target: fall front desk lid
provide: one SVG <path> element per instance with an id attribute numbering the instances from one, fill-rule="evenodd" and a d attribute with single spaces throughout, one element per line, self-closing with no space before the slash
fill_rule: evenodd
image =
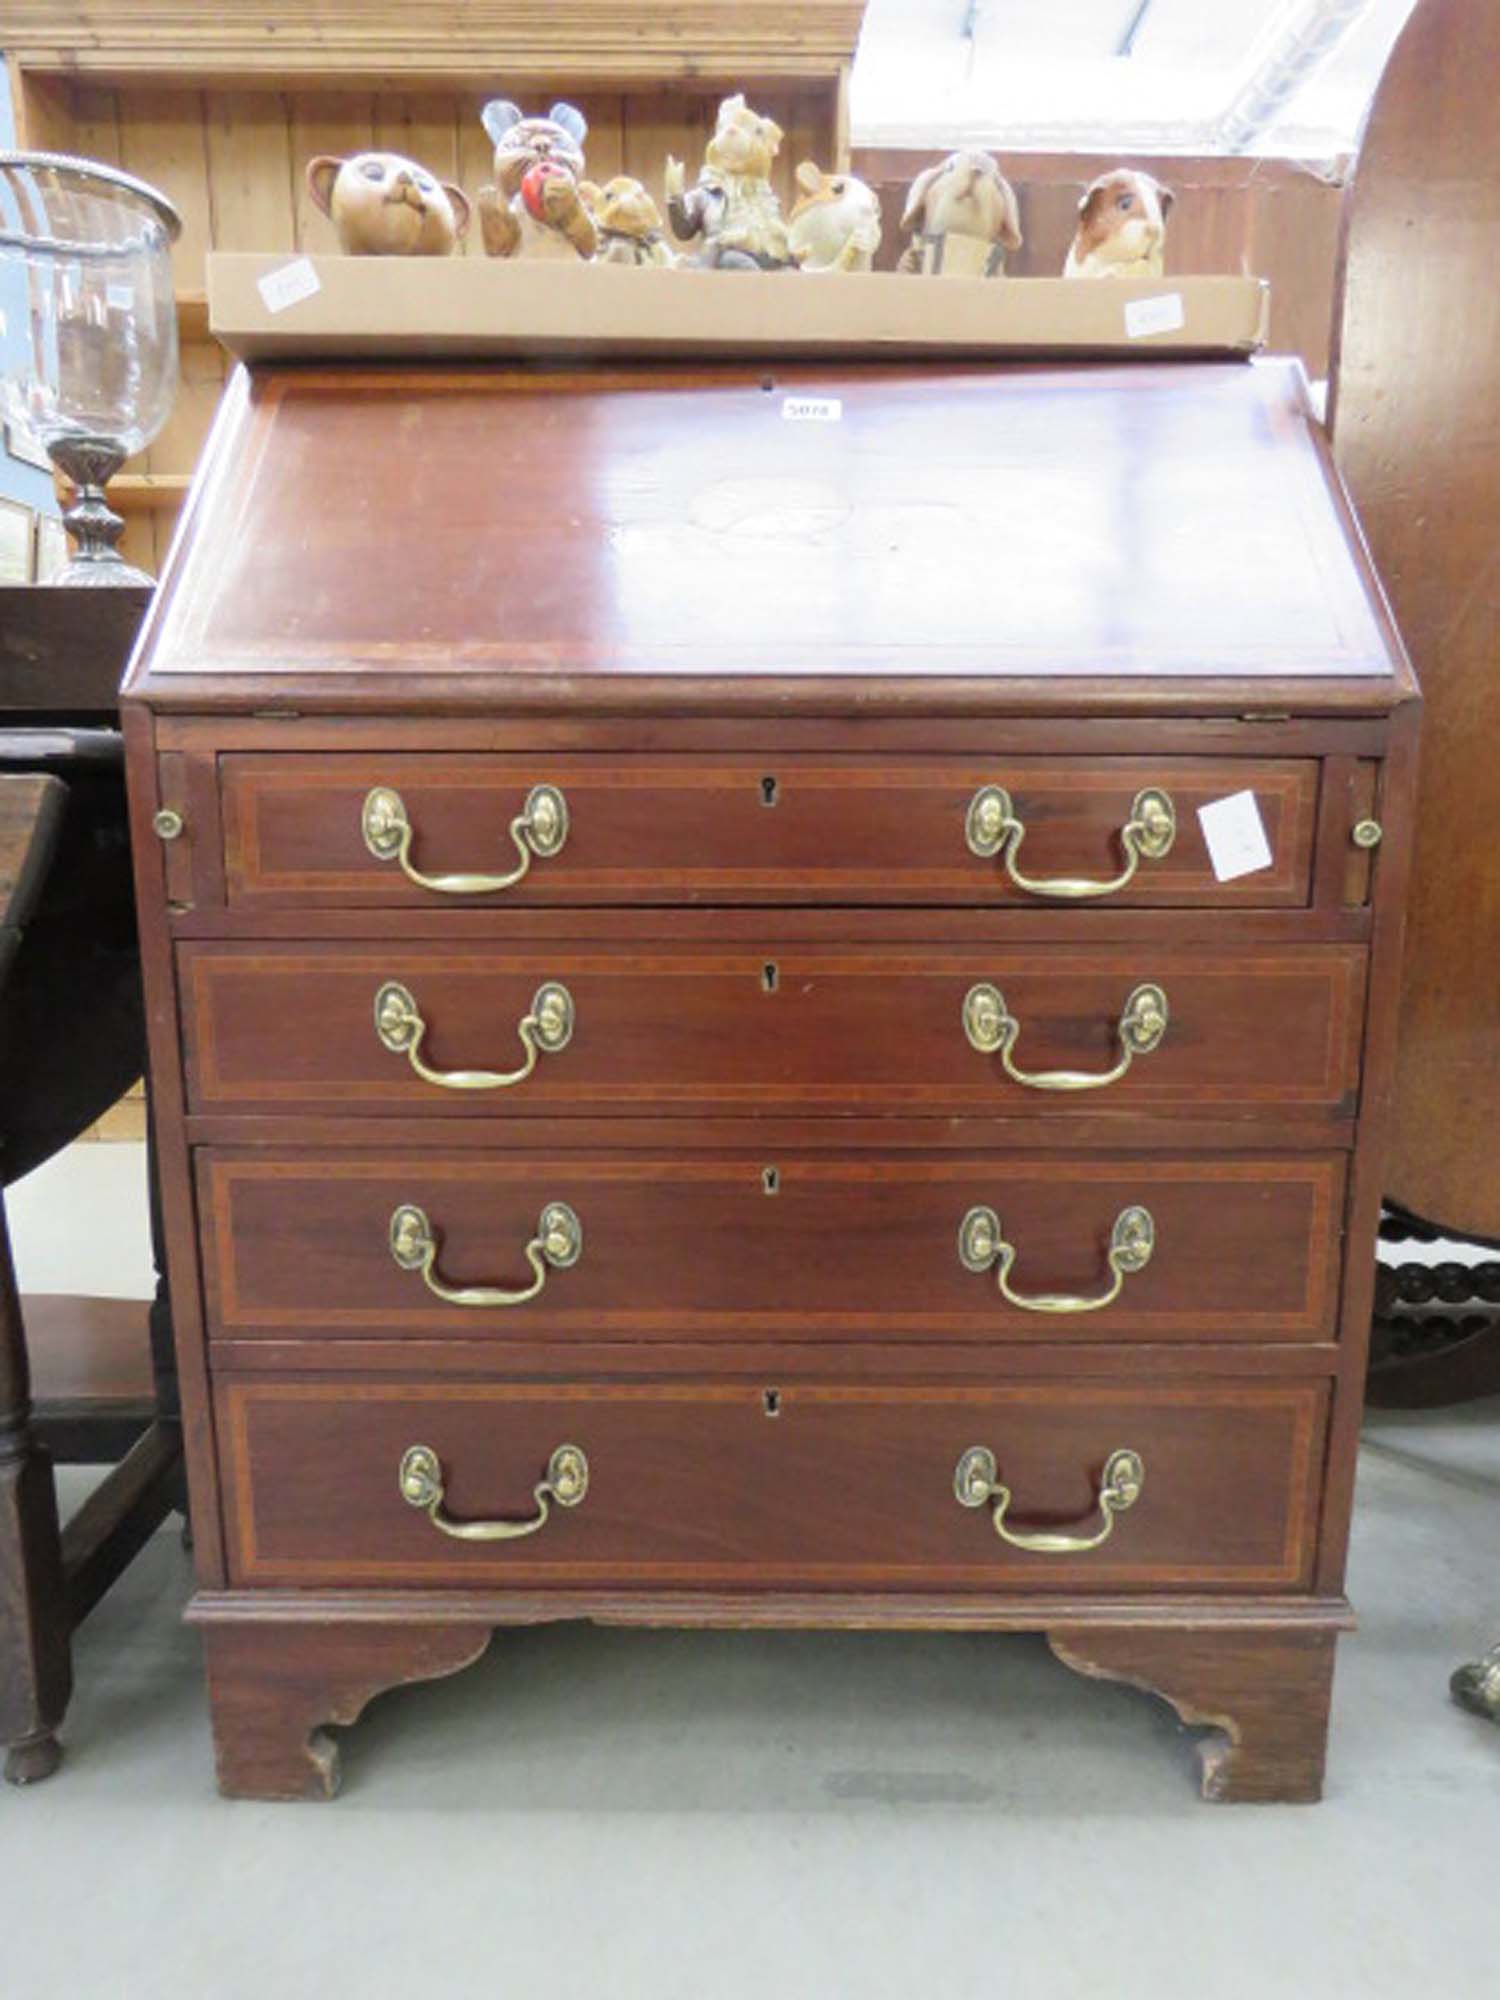
<path id="1" fill-rule="evenodd" d="M 500 679 L 522 704 L 592 675 L 594 699 L 628 681 L 748 678 L 919 680 L 1364 677 L 1389 682 L 1398 653 L 1293 362 L 765 364 L 254 366 L 231 382 L 133 678 L 151 694 L 174 677 L 381 678 L 427 673 L 455 686 Z"/>

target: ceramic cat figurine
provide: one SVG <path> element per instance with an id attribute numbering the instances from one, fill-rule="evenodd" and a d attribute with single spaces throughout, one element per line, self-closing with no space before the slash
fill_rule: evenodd
<path id="1" fill-rule="evenodd" d="M 595 262 L 666 268 L 674 266 L 679 259 L 665 239 L 662 216 L 651 194 L 639 180 L 621 174 L 600 187 L 588 181 L 580 184 L 582 194 L 595 223 L 598 237 Z"/>
<path id="2" fill-rule="evenodd" d="M 803 161 L 796 168 L 795 181 L 801 192 L 789 219 L 789 237 L 793 256 L 803 271 L 869 271 L 881 239 L 881 216 L 878 196 L 865 182 L 848 173 L 824 174 L 813 162 Z"/>
<path id="3" fill-rule="evenodd" d="M 778 124 L 750 109 L 741 93 L 721 102 L 714 134 L 705 150 L 705 160 L 694 188 L 685 190 L 683 164 L 669 155 L 664 178 L 672 233 L 683 243 L 702 236 L 705 248 L 692 261 L 706 268 L 750 270 L 796 268 L 785 223 L 769 174 L 783 135 Z"/>
<path id="4" fill-rule="evenodd" d="M 442 256 L 451 254 L 471 221 L 468 197 L 456 185 L 440 182 L 417 163 L 391 152 L 370 151 L 348 157 L 318 156 L 307 162 L 306 184 L 313 203 L 332 220 L 344 255 L 403 255 Z"/>
<path id="5" fill-rule="evenodd" d="M 495 184 L 481 188 L 477 199 L 485 251 L 493 257 L 536 256 L 591 259 L 597 248 L 597 231 L 580 192 L 587 124 L 579 110 L 564 101 L 554 104 L 547 116 L 525 116 L 513 102 L 496 98 L 485 105 L 480 117 L 494 148 Z"/>

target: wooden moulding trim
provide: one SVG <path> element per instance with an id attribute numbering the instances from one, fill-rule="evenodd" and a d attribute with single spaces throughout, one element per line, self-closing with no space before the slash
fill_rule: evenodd
<path id="1" fill-rule="evenodd" d="M 199 1591 L 186 1607 L 186 1622 L 202 1626 L 241 1625 L 525 1625 L 572 1620 L 619 1626 L 745 1629 L 980 1629 L 1002 1631 L 1081 1630 L 1124 1627 L 1163 1630 L 1284 1631 L 1298 1628 L 1332 1632 L 1355 1630 L 1356 1620 L 1345 1597 L 1279 1597 L 1239 1600 L 1205 1597 L 1069 1597 L 1063 1594 L 931 1595 L 898 1592 L 854 1593 L 607 1592 L 562 1590 L 501 1592 L 407 1591 L 393 1592 Z"/>
<path id="2" fill-rule="evenodd" d="M 852 57 L 864 15 L 864 0 L 696 0 L 693 5 L 660 5 L 657 0 L 559 0 L 543 11 L 521 0 L 434 0 L 422 9 L 368 4 L 368 0 L 278 0 L 253 8 L 237 0 L 213 8 L 182 0 L 15 0 L 7 7 L 6 50 L 19 69 L 80 76 L 144 76 L 182 82 L 272 74 L 281 79 L 311 75 L 325 82 L 353 74 L 477 80 L 492 72 L 508 79 L 567 76 L 664 78 L 721 75 L 835 75 Z"/>

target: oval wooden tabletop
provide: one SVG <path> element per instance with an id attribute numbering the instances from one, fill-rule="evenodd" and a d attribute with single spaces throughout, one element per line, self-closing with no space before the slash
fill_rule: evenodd
<path id="1" fill-rule="evenodd" d="M 1500 239 L 1500 122 L 1495 117 L 1494 80 L 1500 72 L 1500 12 L 1490 0 L 1420 0 L 1378 88 L 1348 200 L 1331 412 L 1335 448 L 1424 690 L 1426 705 L 1414 868 L 1409 907 L 1389 1194 L 1424 1217 L 1464 1231 L 1500 1237 L 1500 1159 L 1493 1132 L 1500 1101 L 1500 1015 L 1495 970 L 1500 951 L 1500 847 L 1494 832 L 1496 730 L 1500 723 L 1500 626 L 1494 518 L 1500 499 L 1500 297 L 1494 282 L 1495 245 Z"/>

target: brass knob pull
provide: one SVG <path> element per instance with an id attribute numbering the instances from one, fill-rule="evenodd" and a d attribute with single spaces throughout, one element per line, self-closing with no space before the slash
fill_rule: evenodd
<path id="1" fill-rule="evenodd" d="M 538 1532 L 548 1521 L 552 1503 L 568 1509 L 579 1505 L 588 1493 L 589 1469 L 585 1452 L 575 1445 L 563 1443 L 552 1452 L 545 1475 L 532 1489 L 538 1512 L 523 1520 L 456 1521 L 444 1511 L 445 1491 L 441 1464 L 435 1452 L 425 1445 L 413 1445 L 404 1452 L 399 1469 L 399 1491 L 408 1504 L 423 1511 L 440 1531 L 459 1540 L 492 1541 L 519 1539 Z"/>
<path id="2" fill-rule="evenodd" d="M 414 1072 L 428 1083 L 454 1091 L 478 1091 L 508 1088 L 531 1077 L 541 1053 L 555 1053 L 566 1047 L 572 1036 L 576 1011 L 570 994 L 563 985 L 551 981 L 537 989 L 528 1012 L 516 1026 L 526 1057 L 521 1067 L 505 1073 L 482 1070 L 435 1070 L 426 1063 L 420 1050 L 428 1027 L 409 988 L 390 980 L 380 987 L 374 1001 L 375 1030 L 382 1045 L 394 1053 L 406 1055 Z"/>
<path id="3" fill-rule="evenodd" d="M 963 1026 L 970 1045 L 983 1054 L 999 1051 L 1005 1072 L 1023 1086 L 1044 1091 L 1078 1091 L 1102 1088 L 1123 1079 L 1135 1057 L 1147 1055 L 1158 1047 L 1168 1027 L 1168 1003 L 1163 989 L 1153 983 L 1138 984 L 1128 996 L 1116 1025 L 1122 1054 L 1112 1068 L 1099 1073 L 1060 1071 L 1026 1072 L 1014 1062 L 1014 1049 L 1021 1023 L 1009 1011 L 1001 993 L 993 984 L 981 983 L 970 988 L 963 1003 Z"/>
<path id="4" fill-rule="evenodd" d="M 1104 881 L 1087 878 L 1034 878 L 1023 875 L 1015 864 L 1027 831 L 1006 788 L 993 784 L 977 791 L 968 806 L 965 829 L 969 850 L 985 859 L 1001 854 L 1008 877 L 1017 888 L 1032 896 L 1068 899 L 1101 898 L 1121 891 L 1134 879 L 1141 860 L 1163 859 L 1174 843 L 1176 828 L 1175 808 L 1168 793 L 1155 787 L 1138 791 L 1119 836 L 1125 859 L 1123 870 L 1112 879 Z"/>
<path id="5" fill-rule="evenodd" d="M 361 826 L 366 848 L 380 860 L 395 859 L 408 879 L 422 888 L 449 895 L 479 895 L 502 891 L 520 882 L 528 873 L 533 857 L 550 858 L 561 852 L 567 838 L 569 819 L 564 794 L 554 786 L 540 783 L 528 793 L 521 812 L 510 822 L 509 833 L 519 857 L 519 865 L 507 874 L 453 873 L 427 876 L 410 860 L 414 830 L 400 794 L 391 787 L 379 786 L 368 792 L 362 809 Z"/>
<path id="6" fill-rule="evenodd" d="M 525 1247 L 525 1255 L 533 1273 L 533 1283 L 515 1291 L 490 1286 L 450 1287 L 434 1271 L 442 1240 L 419 1205 L 403 1204 L 393 1212 L 389 1227 L 389 1247 L 394 1260 L 402 1270 L 418 1270 L 430 1292 L 447 1303 L 472 1309 L 521 1305 L 541 1294 L 550 1268 L 563 1269 L 579 1262 L 583 1245 L 581 1222 L 568 1205 L 555 1201 L 542 1209 L 537 1234 Z"/>
<path id="7" fill-rule="evenodd" d="M 995 1266 L 999 1291 L 1009 1304 L 1026 1311 L 1054 1314 L 1078 1314 L 1103 1310 L 1120 1296 L 1126 1276 L 1139 1272 L 1149 1263 L 1155 1244 L 1154 1222 L 1148 1210 L 1135 1204 L 1120 1211 L 1113 1226 L 1107 1261 L 1112 1279 L 1106 1290 L 1096 1296 L 1039 1295 L 1029 1296 L 1013 1291 L 1008 1278 L 1018 1252 L 1004 1237 L 998 1215 L 989 1207 L 975 1206 L 966 1213 L 959 1229 L 958 1254 L 965 1269 L 979 1274 Z"/>
<path id="8" fill-rule="evenodd" d="M 1009 1545 L 1032 1553 L 1059 1554 L 1083 1552 L 1098 1547 L 1112 1535 L 1116 1516 L 1132 1507 L 1141 1496 L 1144 1480 L 1144 1465 L 1141 1456 L 1129 1448 L 1112 1451 L 1104 1466 L 1095 1502 L 1103 1520 L 1093 1534 L 1077 1535 L 1056 1532 L 1020 1531 L 1008 1527 L 1005 1518 L 1013 1500 L 1011 1490 L 1000 1481 L 996 1457 L 987 1447 L 973 1445 L 960 1456 L 954 1474 L 954 1493 L 960 1505 L 975 1509 L 991 1502 L 994 1532 Z"/>

